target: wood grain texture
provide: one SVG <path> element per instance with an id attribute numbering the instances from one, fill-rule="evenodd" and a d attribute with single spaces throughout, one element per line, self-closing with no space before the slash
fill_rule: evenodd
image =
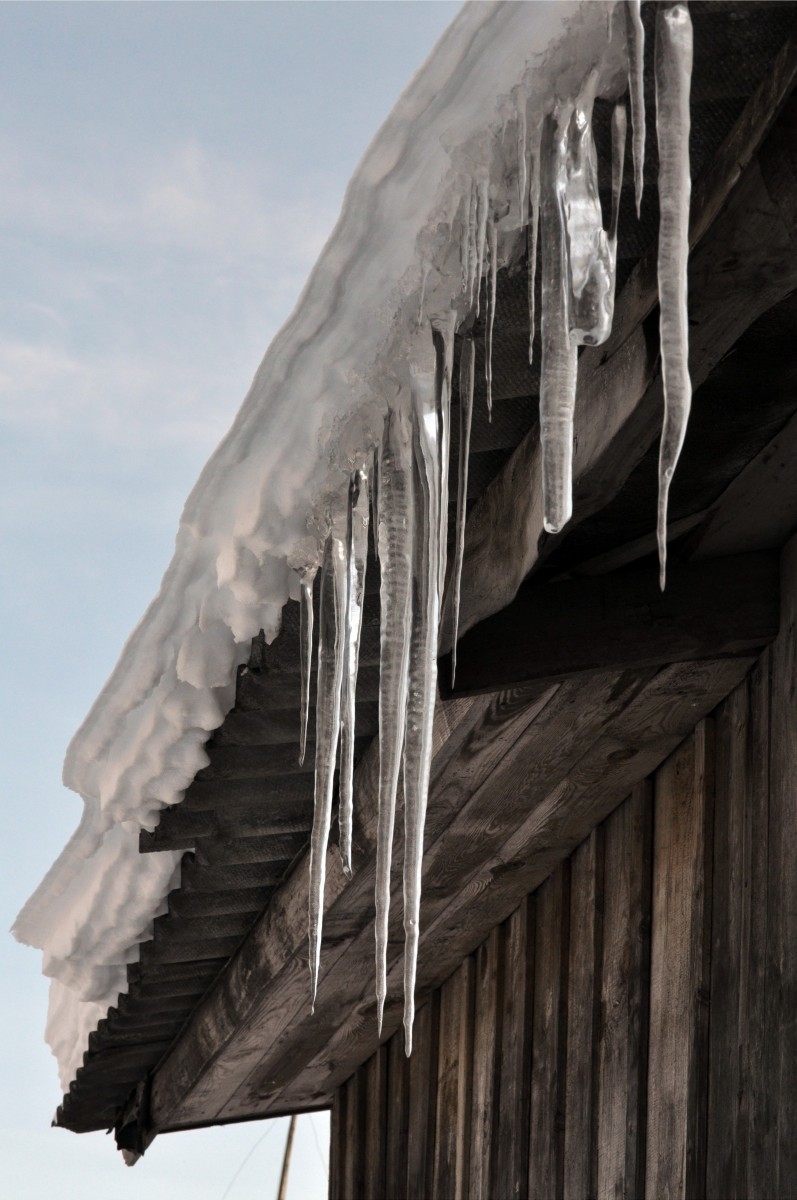
<path id="1" fill-rule="evenodd" d="M 386 1200 L 402 1200 L 406 1193 L 408 1133 L 409 1123 L 409 1087 L 410 1065 L 404 1051 L 403 1034 L 398 1032 L 388 1042 L 388 1104 L 385 1154 Z"/>
<path id="2" fill-rule="evenodd" d="M 531 1123 L 529 1149 L 529 1196 L 561 1200 L 564 1182 L 565 1076 L 567 1033 L 567 988 L 570 876 L 569 863 L 565 863 L 539 888 L 536 896 L 535 969 L 531 1089 Z"/>
<path id="3" fill-rule="evenodd" d="M 644 780 L 604 824 L 604 869 L 605 891 L 601 985 L 601 1024 L 598 1062 L 597 1171 L 595 1190 L 599 1200 L 633 1200 L 644 1195 L 649 995 L 652 826 L 652 786 Z"/>
<path id="4" fill-rule="evenodd" d="M 713 733 L 710 721 L 703 721 L 655 775 L 654 867 L 653 872 L 651 992 L 645 1197 L 654 1200 L 701 1196 L 705 1185 L 705 1122 L 707 1045 L 708 950 L 707 924 L 710 914 L 710 852 L 713 776 Z"/>
<path id="5" fill-rule="evenodd" d="M 449 1197 L 453 1200 L 466 1200 L 469 1195 L 468 1177 L 470 1153 L 470 1101 L 472 1086 L 473 1038 L 473 960 L 469 956 L 440 989 L 440 1024 L 437 1069 L 438 1078 L 434 1138 L 434 1162 L 432 1194 Z"/>
<path id="6" fill-rule="evenodd" d="M 597 1061 L 600 1026 L 604 885 L 603 828 L 599 826 L 576 850 L 571 857 L 569 964 L 567 992 L 567 1049 L 566 1053 L 563 1193 L 565 1200 L 577 1200 L 594 1195 L 597 1163 L 598 1072 Z"/>
<path id="7" fill-rule="evenodd" d="M 474 954 L 474 1017 L 469 1179 L 471 1200 L 489 1200 L 496 1153 L 495 1145 L 499 1068 L 499 1052 L 501 1033 L 499 1001 L 503 991 L 503 930 L 497 926 Z"/>
<path id="8" fill-rule="evenodd" d="M 414 1032 L 414 1049 L 409 1068 L 409 1126 L 407 1147 L 406 1197 L 430 1195 L 434 1168 L 434 1137 L 437 1096 L 437 1072 L 431 1066 L 437 1062 L 438 1049 L 440 1001 L 439 994 L 435 994 L 416 1016 Z"/>
<path id="9" fill-rule="evenodd" d="M 502 1005 L 499 1023 L 501 1038 L 499 1055 L 500 1067 L 500 1084 L 498 1100 L 497 1127 L 500 1146 L 495 1173 L 494 1193 L 510 1200 L 525 1200 L 528 1196 L 528 1138 L 514 1135 L 515 1130 L 528 1130 L 530 1121 L 532 1033 L 533 1019 L 536 917 L 534 896 L 528 896 L 505 923 L 503 987 Z"/>

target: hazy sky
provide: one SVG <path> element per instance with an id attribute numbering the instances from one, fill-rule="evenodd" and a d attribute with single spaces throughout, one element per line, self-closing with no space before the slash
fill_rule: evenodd
<path id="1" fill-rule="evenodd" d="M 80 801 L 59 783 L 64 749 L 107 676 L 170 559 L 181 506 L 201 467 L 231 422 L 267 345 L 290 311 L 339 210 L 346 182 L 374 132 L 458 8 L 458 3 L 314 3 L 286 0 L 276 3 L 0 3 L 0 514 L 3 562 L 0 750 L 4 859 L 0 886 L 6 928 L 59 851 L 79 819 Z M 79 1137 L 47 1127 L 60 1096 L 55 1065 L 43 1041 L 47 985 L 40 975 L 39 954 L 2 938 L 2 1177 L 5 1194 L 32 1200 L 114 1200 L 146 1194 L 148 1200 L 243 1200 L 274 1195 L 285 1132 L 281 1123 L 258 1123 L 163 1137 L 131 1172 L 102 1133 Z M 327 1118 L 300 1121 L 291 1197 L 323 1196 Z"/>

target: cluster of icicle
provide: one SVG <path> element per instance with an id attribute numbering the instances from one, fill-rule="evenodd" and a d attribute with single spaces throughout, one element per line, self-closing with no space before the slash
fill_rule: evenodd
<path id="1" fill-rule="evenodd" d="M 378 820 L 376 874 L 376 991 L 380 1035 L 387 988 L 387 950 L 392 847 L 399 780 L 404 782 L 404 1019 L 406 1052 L 411 1052 L 419 926 L 424 825 L 431 763 L 439 630 L 445 581 L 450 413 L 455 330 L 461 334 L 459 471 L 454 565 L 450 574 L 454 670 L 464 536 L 470 430 L 473 407 L 475 350 L 472 329 L 486 275 L 486 401 L 491 409 L 491 356 L 498 263 L 496 216 L 488 173 L 475 180 L 463 204 L 460 295 L 449 321 L 430 321 L 431 361 L 411 367 L 409 384 L 388 407 L 381 444 L 366 455 L 351 477 L 345 527 L 332 526 L 324 548 L 320 585 L 316 720 L 315 811 L 310 860 L 309 951 L 313 1004 L 319 977 L 327 847 L 332 819 L 338 749 L 340 853 L 345 874 L 351 876 L 355 700 L 370 515 L 381 572 L 381 617 Z M 541 375 L 540 408 L 545 529 L 560 532 L 571 516 L 573 431 L 578 346 L 603 344 L 612 329 L 618 220 L 627 128 L 626 105 L 617 102 L 612 119 L 611 212 L 606 229 L 600 203 L 592 115 L 599 74 L 593 70 L 575 99 L 555 99 L 532 143 L 527 145 L 525 112 L 519 113 L 518 183 L 528 222 L 530 357 L 535 327 L 534 298 L 539 225 L 541 273 Z M 665 411 L 660 451 L 658 533 L 662 587 L 664 583 L 668 489 L 682 445 L 690 407 L 686 299 L 689 199 L 689 94 L 692 54 L 690 17 L 684 3 L 658 8 L 655 53 L 656 121 L 659 156 L 660 231 L 658 265 Z M 642 201 L 645 136 L 643 77 L 644 33 L 638 0 L 629 0 L 626 12 L 633 159 L 637 215 Z M 313 568 L 302 580 L 302 681 L 301 760 L 306 748 L 314 631 Z"/>

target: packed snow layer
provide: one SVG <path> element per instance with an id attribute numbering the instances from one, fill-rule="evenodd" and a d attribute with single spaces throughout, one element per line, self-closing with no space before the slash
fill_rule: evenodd
<path id="1" fill-rule="evenodd" d="M 489 197 L 496 223 L 490 227 L 492 267 L 514 256 L 527 221 L 525 135 L 539 129 L 555 98 L 577 98 L 590 78 L 593 92 L 613 96 L 626 87 L 625 20 L 612 3 L 554 2 L 466 5 L 408 87 L 362 160 L 348 188 L 341 216 L 291 317 L 272 343 L 228 435 L 207 464 L 184 508 L 172 562 L 154 599 L 67 753 L 63 781 L 84 798 L 84 815 L 78 830 L 17 919 L 15 934 L 44 951 L 44 971 L 54 979 L 47 1037 L 59 1060 L 65 1089 L 81 1062 L 88 1032 L 126 985 L 126 970 L 177 878 L 179 854 L 137 855 L 138 830 L 154 828 L 161 808 L 178 802 L 194 775 L 208 761 L 202 745 L 233 703 L 236 669 L 258 629 L 274 638 L 286 599 L 300 595 L 300 581 L 319 564 L 327 534 L 345 512 L 350 478 L 381 438 L 386 411 L 407 384 L 411 364 L 428 358 L 429 322 L 463 318 L 460 249 L 464 210 L 479 219 L 478 196 Z M 470 271 L 478 292 L 488 230 L 484 227 L 473 245 L 480 265 Z"/>

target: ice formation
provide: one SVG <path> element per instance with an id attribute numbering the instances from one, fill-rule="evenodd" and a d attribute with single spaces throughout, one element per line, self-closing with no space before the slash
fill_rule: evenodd
<path id="1" fill-rule="evenodd" d="M 641 199 L 645 124 L 639 3 L 550 2 L 465 5 L 380 130 L 350 184 L 341 216 L 292 316 L 269 349 L 239 416 L 186 503 L 174 558 L 161 589 L 68 752 L 64 781 L 83 795 L 86 814 L 78 832 L 18 918 L 16 935 L 45 949 L 45 970 L 55 978 L 48 1036 L 59 1056 L 65 1087 L 80 1063 L 88 1028 L 125 987 L 125 972 L 174 881 L 180 855 L 137 855 L 138 830 L 155 827 L 161 807 L 176 803 L 207 757 L 202 745 L 233 703 L 236 671 L 260 628 L 272 640 L 288 596 L 301 600 L 301 756 L 306 746 L 313 653 L 313 580 L 319 569 L 315 819 L 310 852 L 309 929 L 312 998 L 320 977 L 326 869 L 340 869 L 328 850 L 339 761 L 341 869 L 350 873 L 357 792 L 353 782 L 354 706 L 370 507 L 380 571 L 381 617 L 378 822 L 376 856 L 376 989 L 380 1024 L 387 991 L 391 863 L 399 784 L 404 796 L 405 1031 L 410 1048 L 419 935 L 423 835 L 431 758 L 438 636 L 446 570 L 450 410 L 455 338 L 460 336 L 460 451 L 454 559 L 449 582 L 457 628 L 475 364 L 474 327 L 486 281 L 485 349 L 488 404 L 492 399 L 492 346 L 498 271 L 528 251 L 530 344 L 534 341 L 538 223 L 541 267 L 541 427 L 545 527 L 559 531 L 569 519 L 578 347 L 606 340 L 613 316 L 618 208 L 626 134 L 623 95 L 630 91 L 637 206 Z M 689 16 L 682 3 L 658 12 L 656 84 L 662 226 L 659 266 L 666 401 L 659 530 L 689 408 L 685 307 L 688 198 Z M 597 97 L 614 103 L 611 213 L 601 209 L 592 110 Z"/>

